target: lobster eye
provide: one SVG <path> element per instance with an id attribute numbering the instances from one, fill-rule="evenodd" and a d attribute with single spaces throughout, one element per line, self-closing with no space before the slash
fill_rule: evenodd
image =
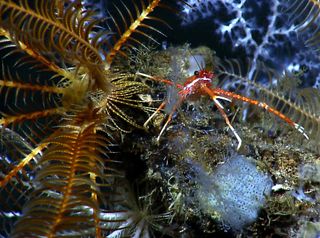
<path id="1" fill-rule="evenodd" d="M 199 75 L 199 71 L 194 71 L 194 75 L 197 76 Z"/>

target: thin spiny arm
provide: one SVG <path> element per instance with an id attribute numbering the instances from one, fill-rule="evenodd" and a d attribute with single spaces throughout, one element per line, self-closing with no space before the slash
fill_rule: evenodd
<path id="1" fill-rule="evenodd" d="M 57 86 L 38 85 L 28 83 L 18 82 L 17 82 L 6 80 L 0 80 L 0 87 L 16 88 L 20 90 L 25 90 L 38 91 L 51 93 L 62 94 L 64 93 L 64 88 L 56 87 Z"/>
<path id="2" fill-rule="evenodd" d="M 74 78 L 73 74 L 70 72 L 57 66 L 54 62 L 50 61 L 46 58 L 38 53 L 30 47 L 29 47 L 26 45 L 21 41 L 16 41 L 17 46 L 23 51 L 36 60 L 40 62 L 45 65 L 54 72 L 55 72 L 61 76 L 70 80 Z M 9 41 L 14 42 L 14 41 L 11 36 L 11 35 L 8 31 L 3 28 L 0 27 L 0 36 L 6 37 L 5 38 Z"/>
<path id="3" fill-rule="evenodd" d="M 21 122 L 27 120 L 34 120 L 42 117 L 46 117 L 50 115 L 59 114 L 61 114 L 65 112 L 64 108 L 60 107 L 58 108 L 47 109 L 39 111 L 38 111 L 22 114 L 10 116 L 8 116 L 4 118 L 0 118 L 0 125 L 6 126 L 10 124 L 20 123 Z"/>
<path id="4" fill-rule="evenodd" d="M 107 61 L 110 65 L 112 63 L 115 56 L 129 39 L 130 39 L 132 34 L 135 32 L 137 32 L 137 28 L 141 26 L 143 21 L 148 18 L 148 17 L 160 3 L 160 0 L 154 0 L 149 3 L 148 7 L 147 7 L 141 11 L 140 15 L 137 17 L 135 21 L 134 20 L 126 30 L 121 36 L 119 40 L 114 44 L 112 49 L 110 51 L 107 56 Z"/>
<path id="5" fill-rule="evenodd" d="M 4 187 L 13 177 L 17 176 L 17 173 L 23 169 L 31 160 L 35 159 L 38 154 L 41 153 L 48 144 L 49 143 L 41 143 L 40 145 L 35 148 L 27 155 L 16 165 L 11 169 L 9 173 L 4 176 L 0 181 L 0 187 Z"/>

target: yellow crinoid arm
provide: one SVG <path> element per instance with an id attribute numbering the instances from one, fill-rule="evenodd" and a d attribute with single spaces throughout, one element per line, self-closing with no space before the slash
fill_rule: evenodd
<path id="1" fill-rule="evenodd" d="M 132 7 L 136 10 L 134 14 L 121 0 L 123 11 L 121 11 L 119 7 L 115 5 L 115 14 L 110 14 L 112 20 L 114 25 L 114 29 L 118 36 L 114 42 L 111 46 L 106 58 L 108 63 L 111 64 L 114 58 L 117 54 L 126 55 L 122 50 L 124 46 L 133 48 L 133 44 L 138 44 L 144 46 L 140 39 L 141 36 L 150 40 L 154 42 L 158 43 L 152 36 L 145 31 L 147 29 L 151 31 L 156 32 L 159 34 L 164 35 L 161 31 L 152 26 L 148 23 L 146 23 L 146 19 L 159 21 L 166 24 L 164 21 L 158 18 L 151 15 L 155 9 L 162 5 L 161 0 L 153 0 L 147 1 L 147 4 L 145 4 L 145 0 L 142 0 L 140 10 L 138 5 L 134 3 Z M 120 21 L 115 19 L 122 19 Z"/>
<path id="2" fill-rule="evenodd" d="M 48 66 L 51 70 L 68 79 L 75 79 L 72 75 L 60 67 L 66 65 L 71 66 L 86 72 L 90 77 L 92 87 L 103 87 L 105 76 L 105 71 L 109 66 L 104 59 L 106 58 L 103 48 L 107 39 L 108 31 L 102 33 L 98 26 L 99 22 L 94 16 L 94 11 L 85 9 L 78 1 L 46 1 L 38 0 L 32 1 L 24 0 L 18 1 L 8 0 L 0 1 L 0 25 L 1 29 L 0 34 L 10 39 L 20 49 L 38 61 Z"/>

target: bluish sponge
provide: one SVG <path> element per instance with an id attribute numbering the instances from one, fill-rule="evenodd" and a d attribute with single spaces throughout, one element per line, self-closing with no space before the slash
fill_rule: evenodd
<path id="1" fill-rule="evenodd" d="M 224 164 L 218 167 L 214 173 L 210 175 L 210 179 L 206 178 L 203 180 L 200 179 L 201 188 L 199 190 L 199 198 L 203 211 L 212 215 L 220 218 L 226 225 L 231 227 L 235 231 L 241 230 L 244 226 L 253 222 L 257 219 L 259 210 L 264 204 L 266 200 L 266 196 L 270 195 L 273 184 L 271 178 L 269 176 L 258 170 L 255 164 L 244 157 L 245 156 L 238 156 L 228 159 Z"/>

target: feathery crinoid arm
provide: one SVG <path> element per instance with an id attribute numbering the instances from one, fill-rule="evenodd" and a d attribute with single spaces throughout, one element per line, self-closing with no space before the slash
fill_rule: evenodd
<path id="1" fill-rule="evenodd" d="M 163 1 L 159 0 L 140 0 L 140 7 L 137 3 L 132 3 L 133 6 L 127 6 L 130 4 L 121 2 L 114 5 L 114 11 L 109 14 L 112 20 L 111 29 L 116 33 L 112 36 L 109 53 L 107 55 L 107 61 L 110 65 L 113 61 L 114 57 L 118 54 L 122 55 L 126 55 L 124 51 L 123 52 L 123 47 L 134 48 L 137 44 L 144 46 L 140 38 L 144 38 L 156 43 L 158 43 L 157 40 L 149 33 L 156 33 L 162 35 L 164 35 L 160 30 L 152 26 L 152 21 L 156 21 L 160 22 L 165 25 L 168 24 L 163 20 L 153 15 L 155 9 L 164 6 L 169 7 L 166 5 L 164 5 Z M 133 11 L 129 9 L 135 9 Z"/>
<path id="2" fill-rule="evenodd" d="M 318 0 L 293 0 L 287 1 L 289 6 L 286 10 L 290 16 L 291 23 L 294 24 L 299 31 L 304 32 L 310 30 L 311 33 L 309 37 L 306 42 L 307 45 L 312 46 L 319 46 L 320 38 L 319 25 L 320 3 Z"/>
<path id="3" fill-rule="evenodd" d="M 29 197 L 34 188 L 32 180 L 36 163 L 39 156 L 39 151 L 44 148 L 44 146 L 40 146 L 34 149 L 24 138 L 17 133 L 7 128 L 1 127 L 0 145 L 0 212 L 0 237 L 7 237 L 13 225 L 21 214 L 22 207 Z"/>
<path id="4" fill-rule="evenodd" d="M 61 82 L 67 79 L 55 72 L 49 72 L 47 66 L 38 62 L 33 58 L 19 51 L 16 46 L 8 38 L 0 38 L 0 53 L 1 57 L 0 62 L 0 126 L 5 127 L 17 132 L 29 143 L 34 146 L 50 133 L 55 120 L 57 122 L 57 115 L 62 114 L 65 110 L 62 105 L 61 96 L 64 92 L 64 88 L 59 86 Z"/>
<path id="5" fill-rule="evenodd" d="M 299 74 L 290 73 L 288 72 L 283 75 L 278 75 L 277 73 L 261 64 L 258 64 L 256 68 L 252 74 L 248 74 L 250 68 L 251 62 L 248 63 L 248 69 L 245 69 L 244 65 L 235 60 L 231 61 L 220 62 L 217 71 L 217 75 L 222 81 L 222 85 L 235 91 L 257 100 L 264 102 L 289 118 L 296 124 L 296 129 L 311 139 L 310 141 L 304 141 L 303 144 L 318 145 L 312 148 L 319 148 L 320 124 L 320 91 L 315 88 L 299 88 Z M 302 139 L 299 132 L 298 136 L 293 138 L 299 141 Z M 284 131 L 284 124 L 281 122 L 281 131 Z M 273 127 L 276 123 L 271 123 Z M 271 121 L 276 122 L 275 118 Z"/>
<path id="6" fill-rule="evenodd" d="M 22 207 L 29 198 L 30 194 L 34 187 L 33 180 L 36 164 L 47 144 L 41 141 L 52 133 L 60 118 L 64 111 L 60 102 L 59 97 L 63 89 L 55 85 L 56 80 L 53 79 L 48 81 L 44 80 L 41 76 L 48 73 L 30 74 L 27 69 L 30 64 L 25 57 L 26 61 L 18 67 L 11 69 L 12 64 L 3 62 L 0 66 L 0 172 L 0 221 L 0 236 L 7 237 L 9 228 L 21 214 Z M 40 71 L 39 65 L 32 64 L 31 71 Z M 5 49 L 0 51 L 3 54 Z"/>
<path id="7" fill-rule="evenodd" d="M 103 224 L 103 220 L 100 213 L 104 209 L 105 199 L 104 190 L 109 186 L 106 180 L 107 176 L 114 175 L 111 164 L 115 162 L 108 157 L 108 152 L 107 148 L 114 145 L 110 135 L 105 124 L 105 118 L 88 108 L 86 109 L 77 109 L 71 114 L 64 117 L 65 121 L 54 134 L 43 142 L 49 145 L 39 160 L 36 166 L 35 178 L 33 180 L 34 187 L 29 199 L 22 211 L 22 215 L 15 225 L 11 233 L 11 237 L 61 237 L 65 235 L 76 237 L 105 237 L 102 228 L 107 229 Z"/>
<path id="8" fill-rule="evenodd" d="M 31 1 L 25 0 L 19 1 L 5 0 L 0 2 L 0 27 L 7 31 L 11 38 L 15 40 L 17 46 L 23 45 L 23 50 L 31 50 L 44 59 L 43 61 L 51 61 L 60 66 L 65 64 L 73 66 L 84 68 L 91 76 L 93 83 L 98 82 L 98 87 L 101 86 L 103 79 L 103 70 L 110 68 L 105 61 L 106 56 L 102 48 L 108 40 L 108 36 L 109 32 L 102 32 L 98 26 L 99 20 L 93 17 L 95 14 L 92 10 L 84 9 L 80 1 L 47 1 L 39 0 Z"/>

